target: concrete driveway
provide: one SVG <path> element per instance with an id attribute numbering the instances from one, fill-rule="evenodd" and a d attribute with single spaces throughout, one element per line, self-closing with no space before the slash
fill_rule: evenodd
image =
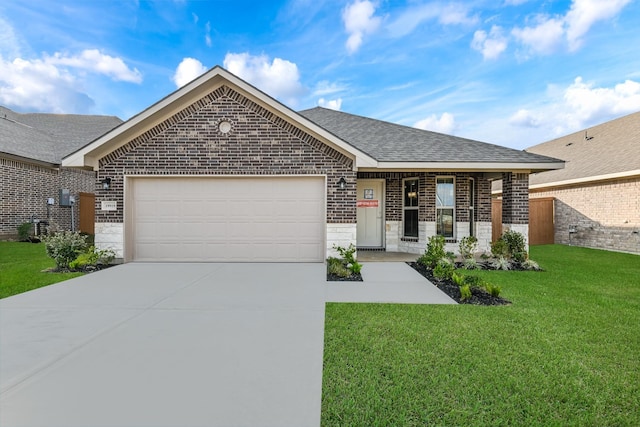
<path id="1" fill-rule="evenodd" d="M 320 426 L 325 302 L 455 303 L 404 263 L 364 263 L 362 283 L 327 282 L 324 264 L 188 264 L 130 263 L 0 300 L 0 426 Z"/>
<path id="2" fill-rule="evenodd" d="M 324 264 L 154 264 L 133 263 L 119 266 L 0 301 L 0 426 L 232 426 L 318 426 L 320 421 L 324 314 L 326 284 Z"/>

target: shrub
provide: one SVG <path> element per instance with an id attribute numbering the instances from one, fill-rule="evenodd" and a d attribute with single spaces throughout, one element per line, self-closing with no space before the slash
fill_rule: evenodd
<path id="1" fill-rule="evenodd" d="M 468 258 L 463 260 L 463 268 L 467 270 L 476 270 L 480 269 L 480 265 L 478 263 L 475 259 L 476 258 Z"/>
<path id="2" fill-rule="evenodd" d="M 426 249 L 424 254 L 418 258 L 417 262 L 431 269 L 435 269 L 440 260 L 447 257 L 447 253 L 445 251 L 445 240 L 443 236 L 436 235 L 429 238 Z"/>
<path id="3" fill-rule="evenodd" d="M 362 264 L 358 263 L 355 257 L 356 247 L 351 243 L 348 248 L 345 248 L 340 246 L 334 245 L 333 248 L 340 254 L 343 259 L 344 263 L 349 270 L 354 274 L 359 274 L 362 268 Z"/>
<path id="4" fill-rule="evenodd" d="M 55 262 L 58 269 L 65 269 L 69 267 L 69 263 L 76 259 L 81 252 L 86 248 L 86 241 L 84 236 L 77 232 L 66 231 L 64 232 L 60 232 L 53 235 L 43 236 L 43 239 L 48 256 L 54 259 Z"/>
<path id="5" fill-rule="evenodd" d="M 460 291 L 461 297 L 460 296 L 461 301 L 464 301 L 471 298 L 472 294 L 469 285 L 464 285 L 460 287 Z"/>
<path id="6" fill-rule="evenodd" d="M 33 227 L 33 224 L 29 222 L 25 222 L 25 223 L 20 224 L 17 229 L 20 242 L 21 241 L 29 241 L 30 239 Z"/>
<path id="7" fill-rule="evenodd" d="M 341 277 L 348 277 L 351 273 L 342 260 L 334 257 L 329 257 L 327 260 L 327 270 L 329 274 L 335 275 Z"/>
<path id="8" fill-rule="evenodd" d="M 477 238 L 473 236 L 467 236 L 469 237 L 464 237 L 460 240 L 459 245 L 459 249 L 460 255 L 463 260 L 474 259 L 474 255 L 477 250 L 478 242 Z"/>
<path id="9" fill-rule="evenodd" d="M 464 283 L 472 288 L 477 288 L 484 287 L 485 283 L 483 279 L 478 276 L 465 276 L 464 279 Z"/>
<path id="10" fill-rule="evenodd" d="M 74 270 L 83 268 L 88 266 L 107 265 L 111 263 L 115 258 L 115 253 L 111 250 L 108 249 L 104 250 L 96 250 L 95 246 L 91 246 L 84 252 L 79 254 L 76 259 L 75 259 L 69 263 L 69 268 Z"/>
<path id="11" fill-rule="evenodd" d="M 500 256 L 493 260 L 491 264 L 494 269 L 499 270 L 509 270 L 510 268 L 510 263 L 508 259 L 507 260 L 504 256 Z"/>
<path id="12" fill-rule="evenodd" d="M 523 234 L 512 230 L 506 230 L 502 235 L 500 239 L 505 242 L 506 247 L 508 255 L 516 261 L 520 262 L 524 262 L 527 258 L 527 254 L 525 244 L 525 238 Z"/>
<path id="13" fill-rule="evenodd" d="M 497 297 L 500 295 L 501 291 L 501 287 L 497 286 L 498 285 L 488 284 L 489 283 L 485 284 L 485 288 L 489 294 L 495 297 Z"/>
<path id="14" fill-rule="evenodd" d="M 455 267 L 452 261 L 446 257 L 442 257 L 437 263 L 433 270 L 433 274 L 435 278 L 442 279 L 451 279 L 455 271 Z"/>
<path id="15" fill-rule="evenodd" d="M 537 262 L 534 261 L 530 259 L 526 259 L 522 264 L 525 269 L 530 270 L 537 270 L 535 271 L 541 270 Z"/>
<path id="16" fill-rule="evenodd" d="M 505 257 L 509 256 L 508 255 L 508 248 L 506 242 L 501 238 L 496 241 L 491 243 L 491 252 L 494 258 Z"/>
<path id="17" fill-rule="evenodd" d="M 463 275 L 458 274 L 454 272 L 452 275 L 451 279 L 454 283 L 460 287 L 464 285 L 465 283 L 466 277 Z"/>

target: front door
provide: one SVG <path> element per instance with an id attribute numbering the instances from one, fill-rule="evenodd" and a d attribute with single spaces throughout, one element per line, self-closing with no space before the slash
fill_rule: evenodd
<path id="1" fill-rule="evenodd" d="M 358 180 L 357 187 L 357 246 L 361 248 L 383 248 L 384 203 L 384 199 L 383 195 L 384 187 L 382 180 Z"/>

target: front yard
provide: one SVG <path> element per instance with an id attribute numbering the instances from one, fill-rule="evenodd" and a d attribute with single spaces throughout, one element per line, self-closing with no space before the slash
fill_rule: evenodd
<path id="1" fill-rule="evenodd" d="M 640 263 L 640 256 L 556 245 L 532 247 L 531 258 L 539 262 L 544 272 L 484 271 L 476 273 L 502 288 L 502 295 L 514 303 L 510 306 L 439 306 L 356 304 L 328 304 L 326 309 L 322 412 L 322 425 L 565 425 L 632 426 L 640 425 Z"/>
<path id="2" fill-rule="evenodd" d="M 0 298 L 3 298 L 69 279 L 84 274 L 79 272 L 69 273 L 48 273 L 42 271 L 56 266 L 53 259 L 48 257 L 43 243 L 33 243 L 0 241 Z"/>

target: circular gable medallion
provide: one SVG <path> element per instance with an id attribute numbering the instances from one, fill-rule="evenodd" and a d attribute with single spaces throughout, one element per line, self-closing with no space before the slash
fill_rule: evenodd
<path id="1" fill-rule="evenodd" d="M 222 133 L 225 134 L 231 131 L 231 123 L 228 121 L 221 121 L 218 126 L 218 130 Z"/>

